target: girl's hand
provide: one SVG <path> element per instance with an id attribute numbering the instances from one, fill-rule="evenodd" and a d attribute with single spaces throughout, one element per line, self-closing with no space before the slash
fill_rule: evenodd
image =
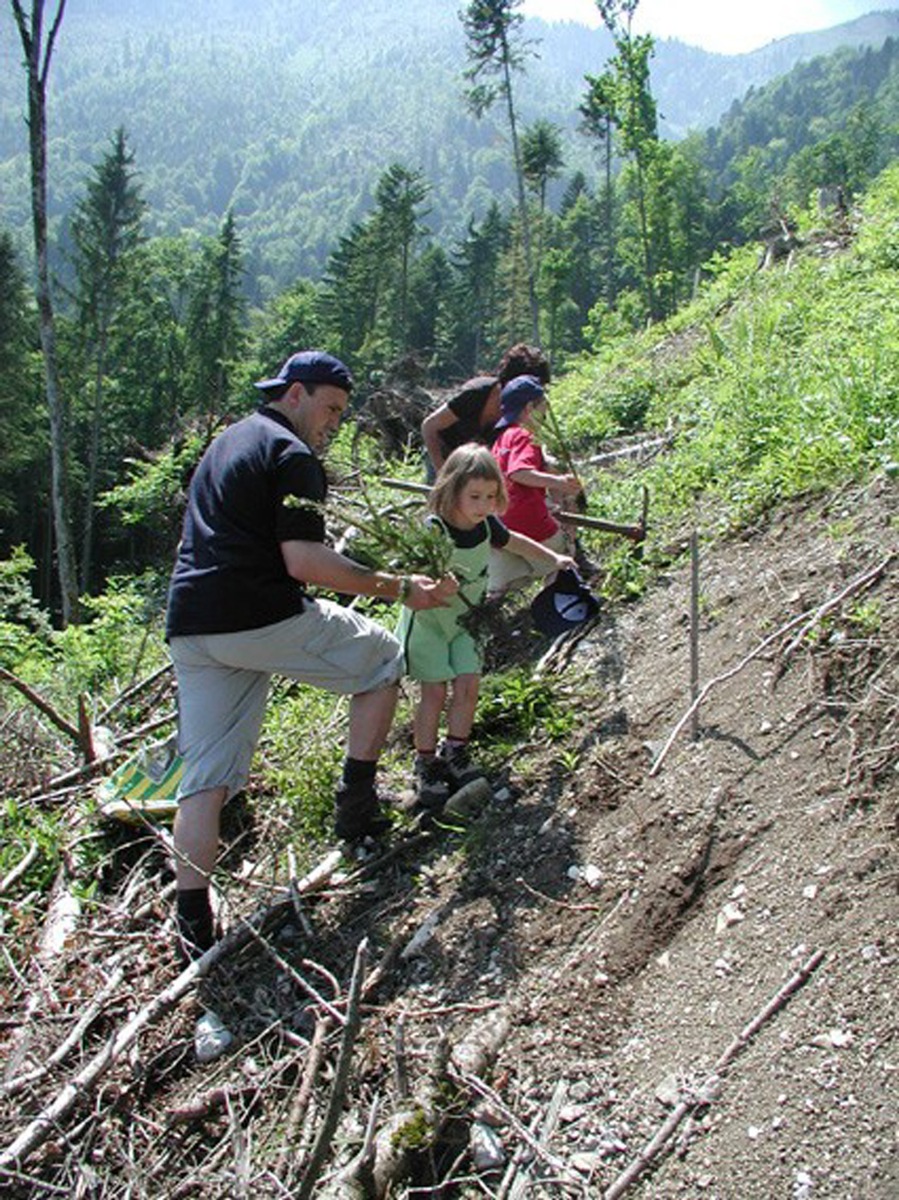
<path id="1" fill-rule="evenodd" d="M 555 564 L 552 570 L 560 570 L 567 569 L 577 571 L 577 564 L 574 558 L 566 555 L 557 555 Z"/>
<path id="2" fill-rule="evenodd" d="M 451 573 L 438 581 L 427 576 L 415 575 L 408 577 L 409 583 L 408 591 L 402 602 L 411 609 L 420 610 L 445 606 L 459 590 L 458 582 Z"/>

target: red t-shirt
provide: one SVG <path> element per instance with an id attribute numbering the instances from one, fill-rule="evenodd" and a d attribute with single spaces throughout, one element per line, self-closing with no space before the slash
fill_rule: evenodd
<path id="1" fill-rule="evenodd" d="M 560 527 L 548 510 L 545 487 L 526 486 L 511 479 L 511 475 L 520 470 L 546 470 L 543 452 L 528 429 L 520 425 L 504 427 L 491 448 L 505 478 L 510 504 L 501 519 L 509 529 L 523 534 L 541 543 L 554 535 Z"/>

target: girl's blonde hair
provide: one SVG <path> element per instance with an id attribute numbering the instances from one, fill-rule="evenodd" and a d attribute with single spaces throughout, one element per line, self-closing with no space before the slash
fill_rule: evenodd
<path id="1" fill-rule="evenodd" d="M 496 511 L 501 514 L 507 507 L 508 497 L 504 478 L 497 462 L 487 447 L 474 443 L 467 443 L 453 450 L 439 471 L 428 500 L 428 508 L 440 518 L 451 522 L 460 496 L 467 483 L 474 479 L 495 483 L 497 487 L 497 498 Z"/>

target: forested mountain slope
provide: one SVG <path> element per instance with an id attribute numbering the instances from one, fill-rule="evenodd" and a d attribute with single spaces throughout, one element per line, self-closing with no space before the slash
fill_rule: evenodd
<path id="1" fill-rule="evenodd" d="M 491 199 L 511 200 L 512 182 L 505 133 L 498 119 L 475 122 L 463 102 L 464 39 L 454 0 L 402 0 L 385 6 L 380 0 L 261 1 L 251 6 L 226 0 L 121 2 L 89 0 L 67 9 L 50 76 L 50 212 L 57 225 L 69 210 L 91 163 L 98 161 L 114 129 L 124 125 L 136 155 L 156 233 L 213 232 L 229 207 L 234 209 L 255 270 L 280 284 L 320 270 L 337 237 L 370 206 L 375 179 L 390 161 L 401 160 L 434 183 L 429 226 L 446 243 L 472 218 L 481 219 Z M 899 29 L 899 16 L 894 12 L 866 17 L 837 29 L 780 41 L 746 56 L 717 56 L 670 40 L 658 43 L 652 75 L 664 132 L 673 135 L 709 125 L 745 90 L 789 69 L 798 59 L 843 44 L 878 43 Z M 527 31 L 537 53 L 517 87 L 522 121 L 544 117 L 564 129 L 565 176 L 550 188 L 551 203 L 575 169 L 597 176 L 596 153 L 576 131 L 585 73 L 600 71 L 612 50 L 606 31 L 528 21 Z M 0 226 L 11 229 L 22 249 L 28 245 L 28 176 L 24 122 L 25 74 L 16 69 L 22 54 L 7 6 L 0 11 Z"/>

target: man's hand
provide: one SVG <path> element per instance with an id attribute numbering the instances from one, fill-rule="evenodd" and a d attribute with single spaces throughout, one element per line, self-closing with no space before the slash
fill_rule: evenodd
<path id="1" fill-rule="evenodd" d="M 410 587 L 404 602 L 407 607 L 414 610 L 420 610 L 446 606 L 451 598 L 459 590 L 459 585 L 454 576 L 449 575 L 439 580 L 434 580 L 427 576 L 419 575 L 409 576 Z"/>

